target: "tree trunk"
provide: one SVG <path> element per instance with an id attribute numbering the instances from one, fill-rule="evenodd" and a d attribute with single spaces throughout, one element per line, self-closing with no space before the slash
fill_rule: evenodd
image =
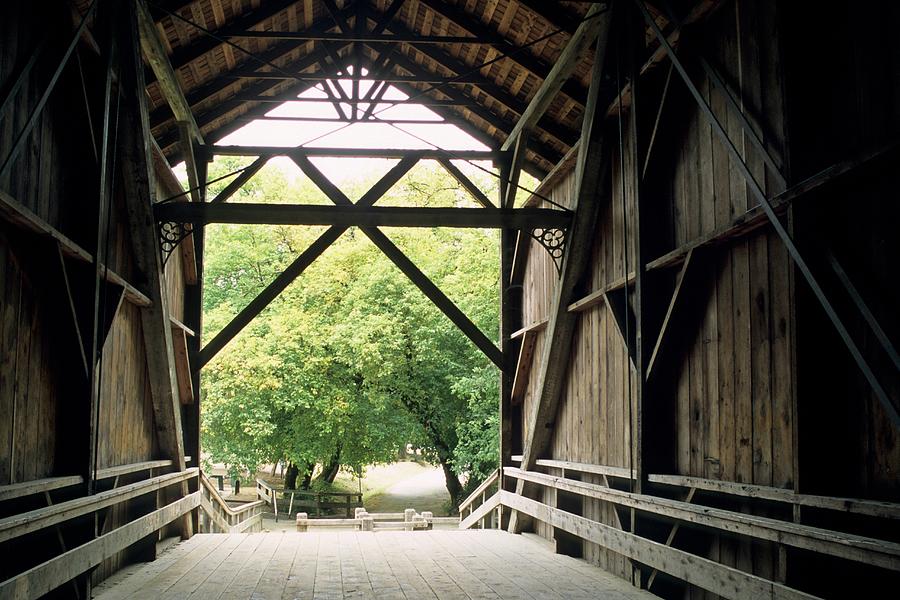
<path id="1" fill-rule="evenodd" d="M 315 467 L 315 463 L 305 463 L 305 470 L 304 468 L 300 489 L 308 490 L 310 486 L 313 473 Z"/>
<path id="2" fill-rule="evenodd" d="M 459 503 L 462 499 L 462 493 L 463 489 L 458 477 L 454 474 L 448 461 L 441 455 L 439 458 L 445 477 L 446 487 L 450 496 L 452 505 L 454 509 L 458 510 Z"/>
<path id="3" fill-rule="evenodd" d="M 340 468 L 340 462 L 341 448 L 339 445 L 336 451 L 327 464 L 323 465 L 323 469 L 318 478 L 316 479 L 319 481 L 324 481 L 330 484 L 333 482 Z"/>
<path id="4" fill-rule="evenodd" d="M 296 489 L 296 485 L 299 474 L 299 468 L 292 462 L 287 464 L 287 469 L 285 479 L 285 489 Z"/>

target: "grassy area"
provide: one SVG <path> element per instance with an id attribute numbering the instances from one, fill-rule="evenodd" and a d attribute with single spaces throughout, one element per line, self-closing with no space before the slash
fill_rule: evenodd
<path id="1" fill-rule="evenodd" d="M 365 467 L 361 484 L 354 474 L 342 470 L 331 485 L 314 481 L 313 490 L 327 492 L 336 492 L 355 493 L 362 490 L 364 503 L 375 496 L 379 496 L 401 481 L 420 474 L 432 468 L 429 464 L 412 461 L 403 461 L 394 463 L 377 465 L 372 465 Z M 284 488 L 284 481 L 280 474 L 273 476 L 270 471 L 260 471 L 257 476 L 277 488 Z M 254 487 L 247 482 L 242 490 L 247 494 L 255 494 Z"/>
<path id="2" fill-rule="evenodd" d="M 342 472 L 336 478 L 334 484 L 336 490 L 352 492 L 358 492 L 361 486 L 363 497 L 364 504 L 372 498 L 382 494 L 399 482 L 422 473 L 432 467 L 422 463 L 411 461 L 405 461 L 384 465 L 375 465 L 366 467 L 361 484 L 354 475 Z"/>

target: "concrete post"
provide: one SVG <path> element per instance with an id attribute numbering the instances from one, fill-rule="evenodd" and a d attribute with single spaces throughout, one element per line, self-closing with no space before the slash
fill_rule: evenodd
<path id="1" fill-rule="evenodd" d="M 298 512 L 296 519 L 296 527 L 298 532 L 308 532 L 308 513 L 304 512 Z"/>

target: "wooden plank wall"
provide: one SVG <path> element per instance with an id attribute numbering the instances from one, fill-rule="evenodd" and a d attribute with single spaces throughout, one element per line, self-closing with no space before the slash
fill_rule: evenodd
<path id="1" fill-rule="evenodd" d="M 764 229 L 745 238 L 694 257 L 697 278 L 686 292 L 688 308 L 676 317 L 651 396 L 644 399 L 665 421 L 653 430 L 662 436 L 644 440 L 660 448 L 651 468 L 673 473 L 788 488 L 794 487 L 796 438 L 793 300 L 793 268 L 782 243 L 770 230 Z M 644 187 L 651 239 L 647 242 L 648 261 L 725 225 L 755 205 L 739 172 L 674 73 Z M 581 313 L 570 359 L 568 380 L 557 418 L 551 458 L 630 468 L 630 388 L 633 397 L 635 386 L 624 343 L 611 310 L 602 302 Z M 704 55 L 736 90 L 744 90 L 742 101 L 778 161 L 783 157 L 785 111 L 780 69 L 776 14 L 774 3 L 726 2 L 703 27 L 705 35 L 691 49 Z M 625 233 L 629 244 L 628 271 L 634 270 L 634 231 L 623 226 L 623 191 L 632 207 L 632 182 L 621 177 L 631 169 L 628 114 L 623 119 L 624 165 L 617 150 L 613 153 L 611 199 L 601 212 L 586 293 L 604 288 L 626 276 Z M 548 313 L 557 274 L 546 252 L 533 243 L 524 284 L 523 324 L 543 320 Z M 699 553 L 759 575 L 776 578 L 778 552 L 769 545 L 721 539 Z M 696 80 L 769 196 L 781 191 L 757 154 L 743 138 L 738 121 L 727 112 L 724 97 L 696 72 Z M 650 349 L 673 287 L 675 270 L 648 274 Z M 587 542 L 583 543 L 583 557 L 630 580 L 632 570 L 623 558 Z M 606 502 L 584 501 L 583 516 L 616 526 L 614 511 Z M 643 87 L 643 109 L 656 113 L 664 68 Z M 575 188 L 572 174 L 553 190 L 552 199 L 566 206 Z M 527 416 L 539 374 L 533 369 L 525 400 Z M 537 532 L 550 539 L 552 532 L 539 522 Z M 543 338 L 539 336 L 534 365 L 539 364 Z M 542 501 L 552 501 L 549 490 Z M 584 475 L 584 481 L 601 482 Z"/>
<path id="2" fill-rule="evenodd" d="M 88 405 L 83 368 L 77 353 L 63 279 L 54 267 L 54 248 L 0 220 L 0 476 L 0 485 L 81 472 L 88 457 L 84 454 Z M 99 179 L 79 74 L 79 61 L 84 72 L 95 126 L 100 105 L 102 83 L 100 58 L 87 45 L 80 43 L 49 100 L 10 175 L 0 181 L 0 189 L 92 254 L 96 245 L 96 192 Z M 102 349 L 98 434 L 98 469 L 160 458 L 149 384 L 140 308 L 124 300 L 119 306 Z M 60 4 L 47 9 L 27 3 L 11 2 L 0 5 L 0 90 L 4 95 L 39 42 L 40 32 L 49 31 L 50 42 L 10 108 L 0 118 L 0 160 L 6 157 L 45 87 L 75 29 L 67 6 Z M 107 265 L 131 283 L 140 287 L 133 264 L 131 238 L 119 181 L 109 217 L 111 226 Z M 101 516 L 102 533 L 114 529 L 155 508 L 156 496 L 122 503 Z M 180 252 L 175 252 L 166 269 L 169 304 L 175 317 L 182 320 L 184 287 Z M 76 293 L 93 294 L 92 266 L 66 261 Z M 93 573 L 96 582 L 116 570 L 135 553 L 126 551 L 105 562 Z M 148 476 L 146 472 L 122 478 L 120 485 Z M 3 516 L 23 507 L 2 506 Z M 157 197 L 168 196 L 162 189 L 156 189 Z M 100 487 L 105 490 L 114 482 L 106 481 Z M 55 536 L 49 545 L 56 550 Z"/>

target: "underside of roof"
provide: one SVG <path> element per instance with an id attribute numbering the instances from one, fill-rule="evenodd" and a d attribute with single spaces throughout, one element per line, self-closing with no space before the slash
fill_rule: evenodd
<path id="1" fill-rule="evenodd" d="M 501 146 L 591 6 L 590 2 L 550 2 L 542 0 L 157 0 L 148 3 L 154 22 L 195 119 L 206 141 L 211 144 L 275 106 L 261 97 L 291 97 L 357 63 L 408 94 L 492 148 Z M 531 135 L 525 167 L 535 175 L 544 175 L 569 151 L 578 139 L 591 68 L 590 51 L 586 53 Z M 146 70 L 152 132 L 170 162 L 179 158 L 178 126 L 151 69 Z M 299 33 L 294 39 L 278 38 L 272 32 Z M 261 32 L 270 37 L 252 37 Z"/>

